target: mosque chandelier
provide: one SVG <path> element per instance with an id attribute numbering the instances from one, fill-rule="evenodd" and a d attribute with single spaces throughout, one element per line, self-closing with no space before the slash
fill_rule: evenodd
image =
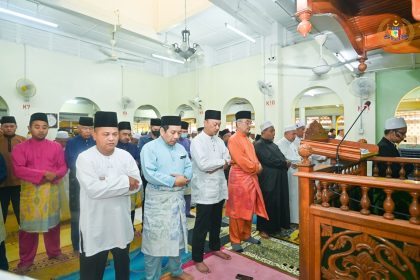
<path id="1" fill-rule="evenodd" d="M 189 40 L 190 36 L 190 32 L 187 28 L 187 21 L 186 0 L 185 1 L 185 7 L 184 5 L 185 11 L 185 20 L 184 22 L 185 26 L 184 31 L 183 29 L 181 33 L 182 35 L 182 42 L 179 46 L 177 43 L 172 44 L 172 51 L 176 53 L 186 61 L 187 61 L 192 57 L 195 55 L 202 55 L 202 50 L 198 43 L 193 43 L 191 47 L 190 44 Z"/>

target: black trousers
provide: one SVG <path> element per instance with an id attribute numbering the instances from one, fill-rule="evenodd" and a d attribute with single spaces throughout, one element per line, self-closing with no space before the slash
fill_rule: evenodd
<path id="1" fill-rule="evenodd" d="M 129 245 L 125 249 L 115 248 L 108 250 L 100 252 L 92 256 L 86 257 L 84 252 L 80 254 L 80 280 L 102 280 L 107 261 L 109 251 L 111 251 L 113 257 L 115 273 L 115 280 L 129 280 L 130 276 L 130 271 L 129 267 L 130 263 L 129 254 Z"/>
<path id="2" fill-rule="evenodd" d="M 6 270 L 6 272 L 9 268 L 8 261 L 6 257 L 6 252 L 5 243 L 4 241 L 0 243 L 0 269 L 2 270 Z"/>
<path id="3" fill-rule="evenodd" d="M 220 237 L 220 232 L 222 217 L 222 213 L 224 202 L 223 200 L 215 204 L 211 204 L 207 205 L 203 204 L 196 204 L 196 218 L 194 227 L 193 231 L 192 246 L 192 259 L 196 262 L 202 262 L 203 260 L 205 241 L 208 231 L 209 233 L 209 249 L 213 251 L 219 251 L 221 246 Z"/>
<path id="4" fill-rule="evenodd" d="M 79 251 L 79 230 L 80 208 L 80 185 L 76 177 L 76 172 L 71 169 L 69 176 L 69 203 L 71 218 L 71 239 L 74 252 L 75 251 Z"/>
<path id="5" fill-rule="evenodd" d="M 12 204 L 13 210 L 17 220 L 17 221 L 20 226 L 20 192 L 21 188 L 19 184 L 18 186 L 13 186 L 1 187 L 0 190 L 0 201 L 2 209 L 4 223 L 6 223 L 7 216 L 8 212 L 9 203 L 11 202 Z"/>

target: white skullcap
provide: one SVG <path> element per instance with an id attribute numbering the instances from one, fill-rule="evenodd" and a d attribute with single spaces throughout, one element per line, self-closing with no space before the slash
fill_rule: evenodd
<path id="1" fill-rule="evenodd" d="M 299 121 L 296 125 L 296 128 L 305 127 L 306 125 L 303 121 Z"/>
<path id="2" fill-rule="evenodd" d="M 260 126 L 261 131 L 263 131 L 268 128 L 270 127 L 274 127 L 274 126 L 271 121 L 264 121 Z"/>
<path id="3" fill-rule="evenodd" d="M 58 131 L 56 135 L 56 139 L 68 139 L 69 137 L 69 135 L 67 131 Z"/>
<path id="4" fill-rule="evenodd" d="M 389 130 L 391 129 L 395 129 L 407 127 L 406 123 L 404 119 L 405 118 L 398 118 L 394 117 L 386 120 L 385 125 L 385 129 Z"/>
<path id="5" fill-rule="evenodd" d="M 292 131 L 296 130 L 296 125 L 294 124 L 292 125 L 286 126 L 283 131 L 286 132 Z"/>
<path id="6" fill-rule="evenodd" d="M 140 139 L 141 138 L 141 134 L 139 133 L 134 133 L 132 137 L 136 139 Z"/>

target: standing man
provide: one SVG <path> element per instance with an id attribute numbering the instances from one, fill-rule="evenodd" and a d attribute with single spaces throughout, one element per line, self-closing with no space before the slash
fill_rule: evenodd
<path id="1" fill-rule="evenodd" d="M 298 149 L 304 136 L 305 128 L 306 127 L 305 123 L 304 123 L 300 121 L 297 125 L 296 123 L 296 136 L 294 142 L 295 145 L 297 149 Z"/>
<path id="2" fill-rule="evenodd" d="M 70 170 L 69 175 L 69 200 L 71 219 L 71 239 L 74 252 L 78 255 L 79 249 L 79 227 L 80 205 L 80 185 L 76 177 L 76 161 L 79 155 L 79 154 L 95 145 L 95 142 L 92 136 L 93 130 L 93 118 L 89 117 L 80 117 L 78 127 L 78 135 L 67 142 L 65 152 L 65 156 L 67 164 Z"/>
<path id="3" fill-rule="evenodd" d="M 141 152 L 144 145 L 156 139 L 160 136 L 161 120 L 162 119 L 157 118 L 154 118 L 150 119 L 150 133 L 147 135 L 140 138 L 138 144 L 139 150 L 141 154 Z M 144 175 L 141 169 L 141 176 L 143 189 L 142 206 L 142 220 L 144 220 L 144 202 L 145 204 L 146 194 L 145 189 L 147 185 L 147 182 Z"/>
<path id="4" fill-rule="evenodd" d="M 157 118 L 154 118 L 150 119 L 150 133 L 140 138 L 138 142 L 138 147 L 140 151 L 140 153 L 142 149 L 145 144 L 158 138 L 160 135 L 161 119 Z"/>
<path id="5" fill-rule="evenodd" d="M 250 111 L 240 111 L 235 114 L 237 131 L 229 140 L 228 146 L 232 161 L 232 165 L 229 176 L 229 198 L 226 204 L 226 215 L 230 218 L 229 223 L 229 232 L 233 250 L 238 252 L 242 252 L 241 241 L 246 241 L 255 244 L 260 244 L 260 241 L 251 236 L 252 217 L 254 213 L 264 218 L 268 219 L 261 190 L 258 181 L 258 176 L 262 171 L 262 167 L 256 155 L 254 147 L 247 136 L 249 132 L 252 123 Z"/>
<path id="6" fill-rule="evenodd" d="M 384 135 L 378 144 L 379 149 L 378 156 L 387 157 L 399 157 L 401 156 L 397 147 L 406 137 L 407 129 L 407 125 L 404 118 L 393 117 L 386 120 L 385 125 Z M 409 208 L 412 198 L 407 192 L 400 192 L 396 191 L 392 195 L 395 206 L 395 212 L 400 212 L 395 215 L 399 218 L 408 219 L 409 215 Z M 386 195 L 384 191 L 379 189 L 372 189 L 372 205 L 376 207 L 372 210 L 376 214 L 382 214 L 383 210 L 377 210 L 382 208 Z M 400 165 L 394 162 L 391 166 L 392 173 L 391 178 L 400 178 Z M 379 163 L 378 165 L 380 177 L 386 177 L 387 163 Z M 407 164 L 403 166 L 407 175 L 413 171 L 414 167 L 412 164 Z M 407 216 L 401 215 L 399 213 L 407 214 Z"/>
<path id="7" fill-rule="evenodd" d="M 5 240 L 6 236 L 6 231 L 3 219 L 0 219 L 0 266 L 0 270 L 6 270 L 6 272 L 9 268 L 8 262 L 6 254 Z M 6 179 L 7 175 L 7 170 L 6 163 L 2 155 L 0 153 L 0 183 L 1 183 Z M 0 214 L 1 214 L 0 218 L 2 217 L 2 210 L 0 207 Z"/>
<path id="8" fill-rule="evenodd" d="M 298 181 L 298 177 L 292 175 L 297 171 L 297 164 L 301 162 L 301 158 L 296 147 L 294 143 L 296 136 L 296 125 L 290 125 L 284 128 L 284 137 L 276 143 L 287 160 L 291 163 L 288 172 L 289 197 L 290 215 L 290 219 L 291 223 L 299 224 L 299 202 Z"/>
<path id="9" fill-rule="evenodd" d="M 257 230 L 259 230 L 261 237 L 268 238 L 270 234 L 280 232 L 281 228 L 290 228 L 289 192 L 288 191 L 288 178 L 287 171 L 291 164 L 281 152 L 277 145 L 273 143 L 275 135 L 275 130 L 273 125 L 270 121 L 266 121 L 261 126 L 261 138 L 254 144 L 257 156 L 263 167 L 263 171 L 259 176 L 259 181 L 269 219 L 270 220 L 257 216 Z"/>
<path id="10" fill-rule="evenodd" d="M 183 189 L 189 182 L 192 176 L 191 162 L 185 149 L 177 142 L 181 133 L 181 120 L 179 116 L 163 116 L 162 120 L 159 138 L 145 145 L 141 153 L 141 165 L 143 173 L 148 183 L 144 208 L 142 251 L 144 255 L 146 275 L 146 280 L 159 280 L 161 275 L 161 261 L 164 256 L 169 256 L 169 270 L 174 278 L 186 280 L 194 279 L 190 275 L 184 272 L 181 267 L 180 250 L 184 248 L 187 252 L 187 230 Z"/>
<path id="11" fill-rule="evenodd" d="M 190 159 L 191 159 L 191 155 L 190 150 L 191 141 L 188 138 L 188 131 L 189 123 L 182 120 L 181 125 L 181 135 L 178 141 L 178 143 L 182 145 L 185 149 L 187 152 Z M 187 217 L 190 218 L 195 218 L 195 216 L 190 213 L 191 205 L 191 188 L 192 187 L 187 184 L 185 188 L 184 189 L 184 198 L 186 203 L 186 207 L 185 212 Z"/>
<path id="12" fill-rule="evenodd" d="M 197 216 L 193 232 L 192 249 L 192 258 L 198 271 L 205 273 L 211 272 L 203 260 L 204 247 L 207 234 L 209 232 L 209 248 L 213 251 L 215 255 L 223 259 L 227 260 L 231 258 L 230 256 L 221 251 L 220 233 L 222 214 L 224 203 L 228 196 L 227 189 L 227 183 L 223 171 L 229 166 L 230 162 L 229 152 L 221 139 L 217 135 L 221 122 L 221 111 L 207 110 L 205 114 L 204 128 L 203 132 L 193 139 L 191 145 L 192 165 L 193 175 L 192 180 L 193 202 L 197 204 L 196 208 Z"/>
<path id="13" fill-rule="evenodd" d="M 228 128 L 225 129 L 219 132 L 219 137 L 222 139 L 226 146 L 227 148 L 229 139 L 232 135 Z"/>
<path id="14" fill-rule="evenodd" d="M 67 167 L 64 157 L 63 148 L 58 143 L 45 139 L 48 133 L 48 121 L 46 113 L 35 113 L 31 115 L 28 130 L 31 132 L 32 138 L 15 146 L 12 152 L 12 160 L 14 173 L 17 178 L 21 179 L 19 249 L 20 261 L 18 265 L 18 271 L 22 273 L 27 272 L 34 261 L 38 246 L 39 233 L 43 233 L 46 250 L 48 257 L 62 260 L 68 258 L 61 253 L 60 244 L 60 228 L 59 185 L 67 171 Z"/>
<path id="15" fill-rule="evenodd" d="M 25 141 L 27 141 L 25 137 L 15 134 L 17 127 L 15 118 L 12 116 L 3 116 L 1 120 L 1 129 L 3 132 L 3 137 L 0 137 L 0 153 L 3 157 L 6 163 L 7 176 L 5 180 L 1 183 L 0 188 L 0 199 L 4 222 L 6 222 L 9 204 L 12 203 L 13 210 L 18 223 L 20 225 L 20 189 L 21 191 L 20 181 L 14 174 L 13 172 L 11 155 L 12 151 L 16 145 Z"/>
<path id="16" fill-rule="evenodd" d="M 133 239 L 134 233 L 130 218 L 130 199 L 129 195 L 138 191 L 140 179 L 138 167 L 132 156 L 126 151 L 115 148 L 118 141 L 118 128 L 117 113 L 100 111 L 95 113 L 94 130 L 93 136 L 96 141 L 96 145 L 81 153 L 76 162 L 77 178 L 80 183 L 80 280 L 102 279 L 109 251 L 113 254 L 115 273 L 115 280 L 129 280 L 129 245 Z"/>
<path id="17" fill-rule="evenodd" d="M 124 150 L 128 152 L 134 159 L 138 167 L 140 166 L 140 152 L 137 146 L 131 143 L 130 144 L 131 134 L 131 126 L 130 122 L 125 121 L 118 123 L 119 138 L 118 143 L 116 147 Z M 134 228 L 135 208 L 135 204 L 138 193 L 137 193 L 130 196 L 131 200 L 131 220 Z M 140 175 L 140 171 L 139 169 L 139 173 Z"/>

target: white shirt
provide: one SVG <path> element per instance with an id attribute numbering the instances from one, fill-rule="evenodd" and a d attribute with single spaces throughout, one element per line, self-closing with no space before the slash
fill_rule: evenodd
<path id="1" fill-rule="evenodd" d="M 139 170 L 135 161 L 129 153 L 116 147 L 113 154 L 109 156 L 105 156 L 99 152 L 95 145 L 79 155 L 76 162 L 76 176 L 80 184 L 80 227 L 81 234 L 80 251 L 85 252 L 86 256 L 91 256 L 103 251 L 118 247 L 122 249 L 126 247 L 133 239 L 134 234 L 130 216 L 130 194 L 137 192 L 141 187 L 134 191 L 129 191 L 129 176 L 141 182 Z"/>
<path id="2" fill-rule="evenodd" d="M 227 184 L 224 173 L 223 167 L 225 163 L 230 161 L 230 157 L 229 152 L 224 143 L 218 136 L 209 136 L 203 131 L 192 140 L 190 149 L 192 160 L 192 167 L 193 175 L 191 183 L 192 187 L 192 200 L 194 203 L 205 204 L 214 204 L 228 198 Z M 207 173 L 216 170 L 218 171 Z"/>
<path id="3" fill-rule="evenodd" d="M 301 158 L 299 154 L 298 155 L 298 150 L 296 146 L 295 142 L 291 142 L 284 137 L 281 139 L 276 143 L 279 147 L 282 153 L 283 153 L 287 160 L 288 160 L 295 164 L 301 162 Z"/>

